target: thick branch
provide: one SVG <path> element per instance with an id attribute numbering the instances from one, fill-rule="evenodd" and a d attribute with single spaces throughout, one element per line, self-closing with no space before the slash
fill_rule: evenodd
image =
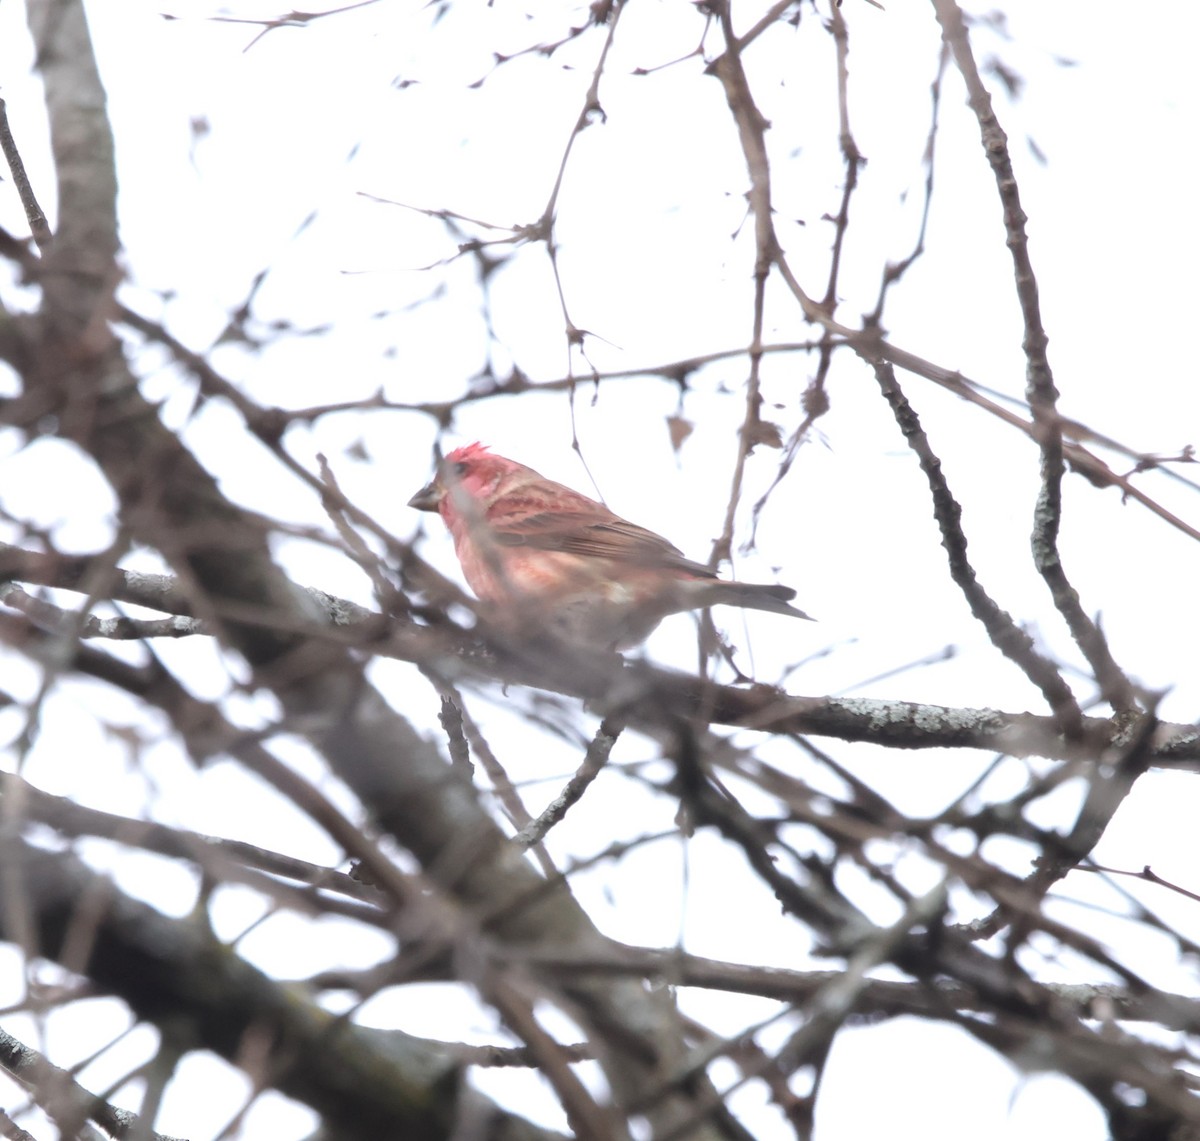
<path id="1" fill-rule="evenodd" d="M 138 1015 L 180 1038 L 184 1048 L 205 1048 L 236 1062 L 250 1036 L 267 1045 L 270 1080 L 280 1091 L 317 1109 L 344 1141 L 372 1141 L 391 1136 L 438 1141 L 449 1134 L 463 1109 L 457 1061 L 441 1055 L 428 1043 L 393 1031 L 386 1041 L 326 1012 L 291 987 L 278 984 L 242 960 L 200 923 L 168 918 L 126 895 L 70 854 L 44 851 L 13 838 L 4 845 L 5 868 L 14 876 L 32 919 L 39 952 L 120 995 Z M 0 909 L 0 936 L 13 938 L 13 918 L 9 909 Z M 527 1136 L 551 1136 L 525 1126 Z"/>
<path id="2" fill-rule="evenodd" d="M 877 699 L 793 695 L 763 686 L 748 689 L 715 684 L 688 674 L 638 662 L 626 664 L 615 680 L 610 670 L 588 670 L 579 662 L 538 663 L 537 654 L 514 656 L 491 651 L 466 632 L 398 624 L 384 642 L 377 637 L 384 617 L 312 588 L 299 588 L 321 606 L 329 623 L 323 635 L 338 643 L 368 646 L 374 653 L 416 663 L 453 661 L 456 674 L 467 674 L 480 683 L 523 684 L 594 702 L 624 705 L 630 727 L 656 736 L 680 713 L 691 720 L 702 713 L 710 723 L 768 732 L 823 736 L 899 749 L 966 748 L 1062 760 L 1094 759 L 1110 748 L 1124 748 L 1129 742 L 1129 717 L 1082 717 L 1080 741 L 1065 740 L 1054 718 L 1028 713 Z M 1155 730 L 1146 756 L 1149 766 L 1200 771 L 1200 729 L 1190 724 L 1163 722 Z M 47 585 L 67 587 L 84 572 L 75 560 L 58 560 L 32 552 L 0 547 L 0 575 L 5 571 Z M 152 576 L 157 597 L 183 600 L 172 576 Z M 113 683 L 153 699 L 137 676 L 123 672 Z M 122 593 L 132 576 L 116 570 L 113 597 L 133 597 Z M 0 625 L 0 636 L 15 642 L 19 633 Z M 135 591 L 145 606 L 150 597 Z M 86 668 L 104 678 L 105 670 Z M 315 637 L 323 632 L 308 626 Z"/>

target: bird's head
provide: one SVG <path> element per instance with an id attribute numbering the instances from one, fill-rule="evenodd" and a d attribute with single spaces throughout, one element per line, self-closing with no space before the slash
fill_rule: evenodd
<path id="1" fill-rule="evenodd" d="M 486 445 L 476 442 L 454 449 L 440 462 L 438 472 L 434 479 L 411 498 L 408 505 L 419 510 L 446 513 L 450 486 L 484 508 L 527 476 L 536 478 L 536 473 L 513 461 L 490 452 Z"/>

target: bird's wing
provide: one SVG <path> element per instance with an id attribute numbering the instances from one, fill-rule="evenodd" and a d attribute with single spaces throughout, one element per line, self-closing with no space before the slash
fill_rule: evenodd
<path id="1" fill-rule="evenodd" d="M 625 520 L 592 501 L 585 501 L 585 506 L 578 508 L 547 508 L 526 513 L 508 512 L 498 517 L 491 515 L 488 520 L 497 543 L 507 547 L 522 547 L 567 553 L 585 558 L 603 559 L 640 567 L 671 570 L 706 578 L 716 577 L 707 567 L 685 558 L 678 548 L 656 533 Z"/>

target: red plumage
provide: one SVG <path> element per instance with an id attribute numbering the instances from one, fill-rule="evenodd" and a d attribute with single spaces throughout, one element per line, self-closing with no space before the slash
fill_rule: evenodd
<path id="1" fill-rule="evenodd" d="M 501 615 L 515 614 L 518 623 L 554 627 L 559 636 L 592 646 L 621 649 L 641 643 L 667 614 L 724 603 L 802 618 L 810 617 L 787 603 L 796 593 L 784 586 L 745 584 L 721 580 L 703 565 L 689 560 L 664 538 L 617 515 L 598 502 L 475 443 L 450 452 L 434 480 L 410 500 L 410 506 L 439 513 L 450 531 L 466 580 L 480 600 L 494 604 Z"/>

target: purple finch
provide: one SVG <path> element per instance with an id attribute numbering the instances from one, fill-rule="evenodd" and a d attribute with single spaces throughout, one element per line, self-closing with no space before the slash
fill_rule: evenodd
<path id="1" fill-rule="evenodd" d="M 668 614 L 723 604 L 808 619 L 808 615 L 788 604 L 796 592 L 782 585 L 756 585 L 721 580 L 704 565 L 687 559 L 666 539 L 624 519 L 597 502 L 477 443 L 456 449 L 446 457 L 436 478 L 408 501 L 412 508 L 439 513 L 450 531 L 465 578 L 479 600 L 492 605 L 497 619 L 515 618 L 525 630 L 549 625 L 564 639 L 597 648 L 624 649 L 640 643 Z"/>

